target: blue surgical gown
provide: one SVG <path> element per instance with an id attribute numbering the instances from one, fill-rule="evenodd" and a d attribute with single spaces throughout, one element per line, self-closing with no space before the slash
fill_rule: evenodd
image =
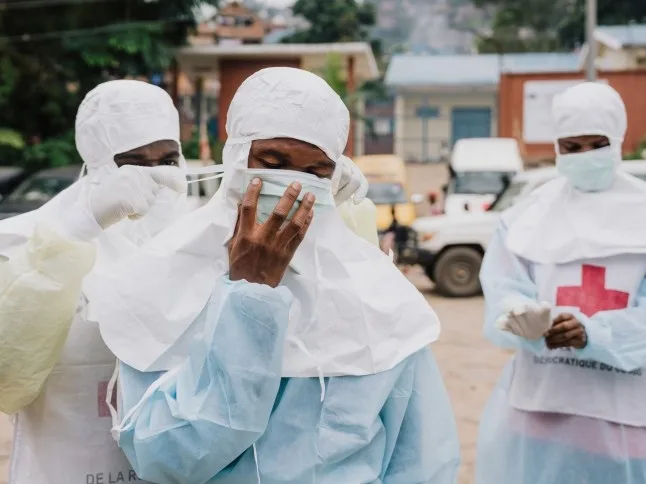
<path id="1" fill-rule="evenodd" d="M 646 429 L 628 426 L 576 415 L 530 412 L 512 408 L 509 403 L 509 388 L 514 374 L 514 358 L 505 369 L 486 407 L 480 423 L 477 449 L 476 484 L 646 484 Z M 486 303 L 485 326 L 484 333 L 489 340 L 502 348 L 537 353 L 546 348 L 544 339 L 531 341 L 496 328 L 495 321 L 503 312 L 503 305 L 506 298 L 536 300 L 538 292 L 532 277 L 532 263 L 516 256 L 505 247 L 506 229 L 501 223 L 488 249 L 481 271 L 481 279 Z M 646 283 L 642 283 L 634 306 L 625 310 L 599 313 L 588 319 L 578 314 L 588 333 L 588 345 L 582 350 L 577 350 L 578 357 L 598 361 L 625 371 L 646 367 Z"/>
<path id="2" fill-rule="evenodd" d="M 166 373 L 141 373 L 122 364 L 120 368 L 120 402 L 124 419 L 119 443 L 140 478 L 160 484 L 193 484 L 208 483 L 251 484 L 255 483 L 332 484 L 386 483 L 393 484 L 450 484 L 456 482 L 459 462 L 459 447 L 455 423 L 447 393 L 430 350 L 426 349 L 411 356 L 389 371 L 368 376 L 324 378 L 325 394 L 322 402 L 321 381 L 317 378 L 280 378 L 291 296 L 287 289 L 225 281 L 226 295 L 213 296 L 201 315 L 206 329 L 183 366 Z"/>

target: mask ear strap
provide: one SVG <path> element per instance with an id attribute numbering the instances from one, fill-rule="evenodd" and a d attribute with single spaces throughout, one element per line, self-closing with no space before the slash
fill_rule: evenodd
<path id="1" fill-rule="evenodd" d="M 196 183 L 203 181 L 207 181 L 215 179 L 219 179 L 224 177 L 224 173 L 220 173 L 215 175 L 204 178 L 198 178 L 191 180 L 187 181 L 187 184 L 191 184 Z"/>
<path id="2" fill-rule="evenodd" d="M 82 166 L 78 176 L 77 181 L 81 179 L 87 172 L 87 164 L 84 162 Z"/>

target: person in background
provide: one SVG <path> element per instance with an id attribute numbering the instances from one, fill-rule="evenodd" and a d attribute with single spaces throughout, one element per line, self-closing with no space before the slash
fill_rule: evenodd
<path id="1" fill-rule="evenodd" d="M 136 481 L 137 476 L 110 434 L 111 419 L 104 399 L 116 359 L 102 341 L 98 325 L 93 320 L 83 286 L 85 276 L 103 270 L 166 227 L 184 212 L 186 181 L 179 139 L 178 114 L 166 92 L 152 85 L 136 81 L 112 81 L 100 85 L 87 95 L 79 108 L 76 120 L 76 146 L 87 167 L 87 175 L 38 210 L 0 222 L 0 406 L 1 412 L 14 415 L 15 430 L 10 471 L 10 484 L 67 484 Z"/>
<path id="2" fill-rule="evenodd" d="M 118 381 L 119 408 L 113 432 L 139 476 L 157 483 L 357 483 L 361 482 L 455 484 L 459 460 L 459 446 L 449 399 L 428 344 L 438 338 L 440 323 L 424 298 L 375 245 L 348 230 L 335 206 L 348 198 L 338 195 L 338 173 L 345 171 L 343 154 L 349 131 L 349 112 L 341 100 L 319 76 L 298 69 L 272 68 L 256 72 L 241 85 L 228 110 L 223 186 L 211 202 L 156 238 L 147 248 L 112 269 L 109 286 L 90 291 L 99 301 L 97 308 L 104 340 L 119 358 Z"/>
<path id="3" fill-rule="evenodd" d="M 485 336 L 496 345 L 516 352 L 488 403 L 479 426 L 476 484 L 646 484 L 646 414 L 641 403 L 646 397 L 646 210 L 646 183 L 618 170 L 622 161 L 622 143 L 627 127 L 627 111 L 619 94 L 606 84 L 581 82 L 554 99 L 556 163 L 560 176 L 505 212 L 485 256 L 481 276 L 486 304 Z"/>

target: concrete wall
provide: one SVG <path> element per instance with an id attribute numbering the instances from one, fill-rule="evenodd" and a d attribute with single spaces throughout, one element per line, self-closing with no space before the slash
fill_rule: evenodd
<path id="1" fill-rule="evenodd" d="M 491 123 L 491 136 L 497 136 L 497 94 L 493 92 L 465 92 L 400 92 L 395 98 L 395 153 L 409 161 L 438 161 L 443 143 L 450 149 L 452 137 L 452 109 L 456 107 L 473 108 L 483 107 L 491 109 L 492 116 Z M 417 108 L 424 105 L 433 107 L 438 109 L 438 116 L 433 119 L 423 120 L 416 115 Z"/>

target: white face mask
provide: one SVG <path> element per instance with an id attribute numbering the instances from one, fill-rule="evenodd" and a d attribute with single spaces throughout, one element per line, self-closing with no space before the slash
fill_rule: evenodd
<path id="1" fill-rule="evenodd" d="M 612 145 L 607 147 L 597 149 L 581 153 L 565 154 L 557 154 L 556 165 L 559 172 L 566 177 L 573 186 L 581 191 L 588 192 L 602 191 L 608 189 L 613 184 L 618 167 L 622 160 L 621 151 Z"/>
<path id="2" fill-rule="evenodd" d="M 291 183 L 298 182 L 303 186 L 298 199 L 288 216 L 288 221 L 294 215 L 306 193 L 312 193 L 316 198 L 314 209 L 315 213 L 336 208 L 332 194 L 331 180 L 323 179 L 310 174 L 291 170 L 265 169 L 246 169 L 241 196 L 245 194 L 253 178 L 260 178 L 263 182 L 257 209 L 257 221 L 262 224 L 268 219 L 282 196 Z"/>

